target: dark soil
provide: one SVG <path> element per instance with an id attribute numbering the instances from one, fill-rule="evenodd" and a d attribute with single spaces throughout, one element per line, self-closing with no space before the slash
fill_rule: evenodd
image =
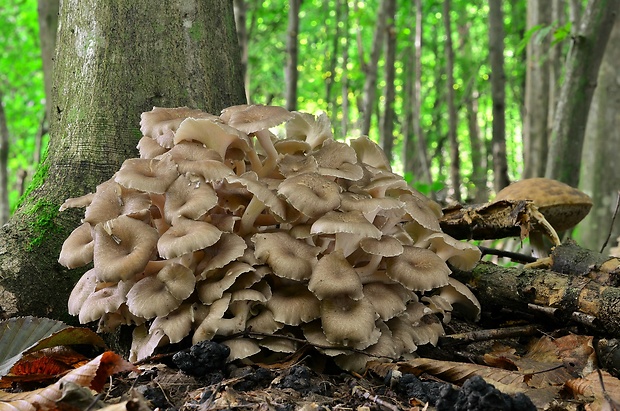
<path id="1" fill-rule="evenodd" d="M 369 373 L 363 376 L 342 371 L 317 352 L 312 352 L 295 362 L 267 366 L 249 365 L 239 362 L 225 364 L 228 347 L 212 342 L 206 341 L 171 355 L 160 356 L 158 362 L 140 365 L 141 373 L 116 377 L 108 393 L 108 400 L 124 396 L 133 389 L 142 395 L 150 409 L 171 410 L 271 410 L 275 411 L 344 409 L 361 410 L 396 410 L 435 409 L 441 411 L 464 410 L 536 410 L 529 399 L 523 395 L 512 397 L 502 393 L 478 377 L 471 378 L 460 388 L 450 384 L 409 374 L 389 375 L 384 378 Z"/>

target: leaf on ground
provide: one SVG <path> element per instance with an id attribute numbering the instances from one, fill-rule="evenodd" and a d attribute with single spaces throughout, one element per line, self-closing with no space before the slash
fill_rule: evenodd
<path id="1" fill-rule="evenodd" d="M 27 317 L 18 317 L 5 320 L 0 322 L 0 377 L 7 375 L 11 369 L 25 354 L 32 353 L 41 349 L 65 345 L 82 344 L 89 344 L 105 348 L 105 343 L 97 334 L 86 328 L 69 327 L 62 322 L 45 318 Z"/>
<path id="2" fill-rule="evenodd" d="M 567 381 L 581 375 L 591 372 L 596 359 L 591 336 L 582 336 L 571 334 L 555 339 L 544 336 L 531 344 L 526 354 L 522 357 L 515 354 L 514 350 L 501 347 L 495 349 L 484 356 L 485 362 L 489 365 L 511 370 L 517 370 L 532 377 L 527 380 L 528 385 L 532 387 L 541 388 L 551 385 L 562 385 Z"/>
<path id="3" fill-rule="evenodd" d="M 573 379 L 565 383 L 565 392 L 570 393 L 575 397 L 587 397 L 594 398 L 594 401 L 588 405 L 588 409 L 594 411 L 609 410 L 618 409 L 620 402 L 620 381 L 605 371 L 594 371 L 583 378 Z M 614 404 L 616 408 L 610 407 L 610 404 Z"/>
<path id="4" fill-rule="evenodd" d="M 88 387 L 96 391 L 101 391 L 110 376 L 118 372 L 135 370 L 135 366 L 121 358 L 120 356 L 112 352 L 107 351 L 82 366 L 71 371 L 55 383 L 47 387 L 33 391 L 18 393 L 8 393 L 0 391 L 0 411 L 42 411 L 54 408 L 62 396 L 63 392 L 63 387 L 69 383 L 73 383 L 84 387 Z"/>

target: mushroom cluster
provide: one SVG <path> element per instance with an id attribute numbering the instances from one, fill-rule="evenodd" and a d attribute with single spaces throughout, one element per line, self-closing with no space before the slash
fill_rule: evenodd
<path id="1" fill-rule="evenodd" d="M 327 116 L 293 112 L 274 106 L 243 105 L 226 108 L 219 117 L 188 108 L 155 108 L 141 116 L 140 158 L 127 159 L 111 179 L 99 185 L 94 194 L 67 200 L 61 208 L 86 207 L 83 222 L 65 241 L 58 261 L 69 269 L 94 263 L 74 287 L 68 302 L 69 312 L 83 323 L 99 320 L 99 331 L 111 331 L 123 324 L 134 325 L 131 360 L 139 360 L 152 354 L 157 347 L 191 337 L 193 343 L 214 338 L 231 347 L 230 360 L 262 354 L 292 353 L 307 341 L 348 369 L 362 369 L 369 358 L 396 358 L 414 352 L 419 344 L 435 343 L 444 330 L 437 314 L 447 323 L 453 311 L 476 320 L 481 307 L 467 287 L 450 277 L 450 266 L 470 270 L 481 257 L 477 247 L 455 240 L 440 230 L 441 207 L 412 188 L 392 170 L 382 150 L 365 136 L 346 143 L 334 140 Z M 270 130 L 281 124 L 283 137 L 279 138 Z"/>

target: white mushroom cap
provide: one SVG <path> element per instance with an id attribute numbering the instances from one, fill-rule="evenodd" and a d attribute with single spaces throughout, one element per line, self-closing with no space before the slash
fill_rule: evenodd
<path id="1" fill-rule="evenodd" d="M 78 281 L 71 292 L 68 301 L 68 313 L 75 316 L 79 314 L 80 309 L 84 302 L 91 294 L 95 292 L 97 285 L 97 276 L 94 269 L 90 269 L 82 275 L 82 276 Z"/>
<path id="2" fill-rule="evenodd" d="M 350 144 L 355 151 L 360 162 L 381 170 L 392 171 L 391 166 L 387 157 L 383 150 L 373 141 L 366 136 L 362 136 L 351 141 Z"/>
<path id="3" fill-rule="evenodd" d="M 436 253 L 439 257 L 448 262 L 457 269 L 464 270 L 470 270 L 477 264 L 481 257 L 481 253 L 478 247 L 469 243 L 457 240 L 447 234 L 441 233 L 435 233 L 426 238 L 430 244 L 429 249 Z"/>
<path id="4" fill-rule="evenodd" d="M 255 271 L 256 269 L 250 265 L 239 261 L 234 261 L 222 268 L 208 274 L 206 280 L 198 282 L 196 287 L 198 296 L 202 302 L 208 305 L 213 303 L 217 300 L 222 298 L 226 291 L 230 289 L 236 282 L 239 277 L 246 273 Z"/>
<path id="5" fill-rule="evenodd" d="M 320 303 L 316 296 L 312 293 L 304 286 L 300 284 L 292 284 L 287 286 L 281 286 L 272 290 L 273 294 L 266 304 L 267 308 L 272 312 L 274 320 L 284 324 L 296 326 L 302 323 L 309 322 L 320 317 Z"/>
<path id="6" fill-rule="evenodd" d="M 158 234 L 154 228 L 144 222 L 122 215 L 114 219 L 96 225 L 94 229 L 94 267 L 100 281 L 110 281 L 114 282 L 131 278 L 143 270 L 155 250 Z"/>
<path id="7" fill-rule="evenodd" d="M 164 215 L 168 223 L 172 224 L 175 219 L 179 217 L 183 217 L 194 220 L 197 220 L 205 214 L 217 204 L 218 200 L 216 193 L 212 186 L 200 179 L 191 179 L 184 175 L 181 175 L 171 184 L 165 195 Z"/>
<path id="8" fill-rule="evenodd" d="M 459 281 L 453 278 L 449 278 L 449 284 L 439 289 L 439 296 L 448 301 L 455 310 L 466 318 L 472 321 L 477 321 L 480 319 L 481 309 L 480 303 L 476 297 L 468 287 Z"/>
<path id="9" fill-rule="evenodd" d="M 308 217 L 317 218 L 329 211 L 335 210 L 340 204 L 340 187 L 334 182 L 317 173 L 304 173 L 292 176 L 285 179 L 278 188 L 278 194 L 285 199 L 290 205 L 303 214 Z"/>
<path id="10" fill-rule="evenodd" d="M 142 113 L 141 117 L 140 128 L 143 135 L 150 137 L 157 141 L 162 146 L 168 148 L 172 147 L 174 134 L 183 120 L 188 117 L 201 118 L 213 118 L 217 119 L 217 117 L 197 109 L 191 109 L 187 107 L 171 108 L 166 108 L 154 107 L 151 111 Z"/>
<path id="11" fill-rule="evenodd" d="M 324 140 L 332 139 L 333 135 L 331 129 L 331 125 L 328 117 L 324 112 L 316 116 L 307 113 L 297 112 L 293 112 L 293 118 L 286 123 L 286 132 L 287 138 L 292 139 L 301 140 L 307 143 L 311 150 L 323 144 Z"/>
<path id="12" fill-rule="evenodd" d="M 151 193 L 163 194 L 174 180 L 178 177 L 177 165 L 168 157 L 164 157 L 160 159 L 142 159 L 138 158 L 128 159 L 124 161 L 121 167 L 114 177 L 115 181 L 125 187 Z"/>
<path id="13" fill-rule="evenodd" d="M 417 299 L 416 295 L 399 284 L 387 284 L 376 282 L 364 284 L 363 290 L 364 296 L 368 299 L 375 309 L 381 320 L 386 321 L 400 314 L 406 310 L 408 301 Z"/>
<path id="14" fill-rule="evenodd" d="M 347 144 L 333 140 L 326 140 L 320 149 L 316 151 L 312 154 L 316 160 L 319 167 L 319 173 L 323 175 L 346 179 L 347 180 L 359 180 L 363 175 L 363 168 L 357 164 L 357 156 L 354 150 Z"/>
<path id="15" fill-rule="evenodd" d="M 309 245 L 302 241 L 295 239 L 285 232 L 276 232 L 274 233 L 259 233 L 252 236 L 252 241 L 255 249 L 254 254 L 258 260 L 269 265 L 275 274 L 281 277 L 296 280 L 305 280 L 309 279 L 317 262 L 317 256 L 320 248 Z"/>
<path id="16" fill-rule="evenodd" d="M 82 304 L 79 310 L 79 320 L 82 324 L 97 320 L 102 317 L 105 313 L 117 311 L 121 305 L 126 301 L 126 294 L 133 283 L 121 281 L 99 289 L 98 289 L 87 297 Z"/>
<path id="17" fill-rule="evenodd" d="M 58 262 L 69 269 L 83 266 L 89 263 L 93 260 L 94 247 L 94 243 L 91 232 L 91 226 L 87 223 L 83 223 L 71 233 L 64 242 L 62 246 Z"/>
<path id="18" fill-rule="evenodd" d="M 202 280 L 207 277 L 207 272 L 221 268 L 244 255 L 247 245 L 243 238 L 234 233 L 224 232 L 218 241 L 213 245 L 204 249 L 205 257 L 199 264 L 196 270 Z"/>
<path id="19" fill-rule="evenodd" d="M 159 239 L 157 243 L 157 249 L 159 254 L 162 258 L 169 259 L 173 258 L 205 248 L 209 247 L 216 243 L 220 238 L 222 233 L 218 228 L 213 225 L 203 221 L 196 221 L 181 217 L 177 217 L 173 224 Z"/>
<path id="20" fill-rule="evenodd" d="M 402 254 L 396 257 L 387 258 L 387 275 L 392 279 L 400 283 L 410 290 L 417 291 L 428 291 L 448 284 L 448 277 L 451 272 L 444 261 L 431 250 L 420 248 L 413 246 L 404 246 L 404 250 Z"/>
<path id="21" fill-rule="evenodd" d="M 375 323 L 378 316 L 372 304 L 365 298 L 355 300 L 344 296 L 340 298 L 325 299 L 320 303 L 321 317 L 321 324 L 327 340 L 333 344 L 347 346 L 359 349 L 364 349 L 377 342 L 380 336 L 380 332 Z"/>
<path id="22" fill-rule="evenodd" d="M 190 333 L 194 324 L 202 322 L 208 311 L 207 307 L 200 303 L 193 303 L 185 302 L 175 310 L 164 316 L 159 316 L 154 319 L 149 329 L 149 333 L 153 334 L 155 330 L 161 330 L 169 339 L 170 343 L 178 343 Z"/>
<path id="23" fill-rule="evenodd" d="M 148 319 L 165 316 L 179 307 L 184 300 L 193 292 L 195 284 L 195 278 L 192 270 L 180 264 L 174 263 L 170 263 L 165 266 L 155 275 L 145 277 L 136 282 L 127 294 L 127 306 L 132 314 Z"/>
<path id="24" fill-rule="evenodd" d="M 346 259 L 340 250 L 336 250 L 322 257 L 314 269 L 307 288 L 314 293 L 319 300 L 349 298 L 356 300 L 361 299 L 364 295 L 362 291 L 362 284 L 356 272 Z"/>

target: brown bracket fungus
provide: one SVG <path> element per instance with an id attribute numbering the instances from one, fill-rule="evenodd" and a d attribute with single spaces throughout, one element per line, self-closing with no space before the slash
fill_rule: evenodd
<path id="1" fill-rule="evenodd" d="M 94 194 L 65 202 L 63 208 L 86 207 L 84 223 L 66 239 L 59 261 L 70 268 L 95 263 L 78 282 L 69 299 L 69 312 L 84 322 L 99 320 L 99 330 L 112 331 L 121 324 L 135 325 L 130 357 L 136 361 L 151 355 L 158 346 L 178 342 L 189 336 L 195 342 L 213 338 L 231 347 L 230 358 L 266 359 L 262 355 L 284 355 L 301 347 L 300 340 L 315 344 L 344 368 L 361 370 L 369 359 L 408 356 L 421 344 L 436 343 L 444 329 L 435 312 L 447 323 L 453 310 L 464 309 L 464 315 L 475 319 L 476 298 L 457 286 L 445 261 L 464 270 L 472 267 L 480 256 L 477 247 L 454 241 L 441 232 L 438 220 L 441 215 L 438 205 L 407 185 L 403 178 L 393 173 L 382 149 L 365 136 L 347 144 L 334 140 L 327 115 L 291 112 L 279 107 L 244 105 L 226 108 L 219 117 L 187 108 L 172 109 L 156 108 L 141 116 L 140 158 L 126 160 L 114 177 L 98 186 Z M 269 129 L 284 123 L 277 135 Z M 455 302 L 457 296 L 465 296 L 464 304 Z"/>
<path id="2" fill-rule="evenodd" d="M 543 244 L 541 234 L 546 234 L 551 240 L 554 246 L 561 244 L 557 233 L 574 227 L 588 214 L 592 206 L 592 201 L 590 197 L 579 190 L 559 181 L 545 178 L 531 178 L 515 182 L 497 193 L 495 201 L 505 200 L 518 201 L 531 200 L 543 218 L 534 213 L 535 223 L 534 227 L 530 233 L 530 239 L 534 248 L 541 254 L 547 254 Z"/>

